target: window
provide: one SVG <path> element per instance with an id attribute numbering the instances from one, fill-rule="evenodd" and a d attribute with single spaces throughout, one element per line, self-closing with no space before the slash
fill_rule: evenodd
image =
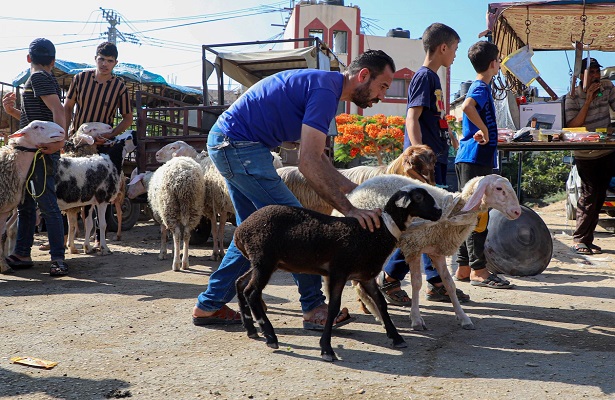
<path id="1" fill-rule="evenodd" d="M 338 54 L 341 53 L 347 54 L 347 46 L 348 48 L 347 39 L 347 32 L 345 31 L 333 31 L 333 51 Z"/>
<path id="2" fill-rule="evenodd" d="M 323 30 L 321 29 L 310 29 L 308 35 L 310 37 L 315 37 L 319 39 L 321 40 L 319 41 L 323 41 Z"/>
<path id="3" fill-rule="evenodd" d="M 393 80 L 388 90 L 387 89 L 386 97 L 399 98 L 403 98 L 407 97 L 408 86 L 410 82 L 409 80 L 401 79 L 393 79 Z"/>

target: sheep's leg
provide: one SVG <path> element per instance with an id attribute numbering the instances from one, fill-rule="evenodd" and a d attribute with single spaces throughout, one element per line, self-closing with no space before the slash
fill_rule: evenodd
<path id="1" fill-rule="evenodd" d="M 209 259 L 212 261 L 217 261 L 218 259 L 218 238 L 217 221 L 216 214 L 215 211 L 213 215 L 210 219 L 211 225 L 211 230 L 213 242 L 212 249 L 212 254 Z"/>
<path id="2" fill-rule="evenodd" d="M 164 223 L 160 223 L 161 237 L 161 243 L 160 252 L 158 256 L 158 260 L 162 260 L 166 259 L 167 251 L 167 234 L 168 230 Z"/>
<path id="3" fill-rule="evenodd" d="M 376 282 L 375 279 L 370 279 L 372 280 L 359 282 L 357 282 L 373 301 L 377 308 L 380 316 L 380 321 L 384 326 L 388 337 L 393 340 L 393 346 L 397 348 L 403 348 L 407 347 L 407 344 L 398 332 L 392 321 L 388 312 L 388 308 L 386 300 L 380 291 Z"/>
<path id="4" fill-rule="evenodd" d="M 77 231 L 77 226 L 78 222 L 77 213 L 78 208 L 71 209 L 66 209 L 66 214 L 68 222 L 68 230 L 67 234 L 68 238 L 68 247 L 71 254 L 78 254 L 78 250 L 75 245 L 75 239 Z"/>
<path id="5" fill-rule="evenodd" d="M 184 231 L 182 236 L 183 244 L 183 248 L 181 260 L 181 269 L 184 270 L 188 270 L 189 268 L 189 243 L 191 235 L 190 230 L 187 226 L 182 230 Z"/>
<path id="6" fill-rule="evenodd" d="M 13 273 L 14 271 L 6 262 L 5 258 L 4 249 L 4 244 L 3 242 L 1 247 L 0 245 L 0 273 L 4 274 Z M 0 237 L 4 236 L 5 231 L 6 227 L 7 219 L 9 212 L 2 212 L 0 215 Z"/>
<path id="7" fill-rule="evenodd" d="M 274 349 L 279 349 L 278 340 L 273 327 L 265 312 L 262 300 L 262 291 L 269 281 L 274 270 L 274 260 L 266 261 L 260 261 L 253 257 L 249 257 L 252 264 L 252 272 L 251 277 L 244 289 L 243 294 L 246 298 L 254 318 L 260 327 L 266 340 L 267 346 Z M 249 337 L 252 332 L 246 327 Z"/>
<path id="8" fill-rule="evenodd" d="M 451 300 L 457 320 L 460 322 L 463 329 L 471 330 L 475 328 L 471 320 L 463 310 L 459 302 L 456 292 L 456 287 L 454 282 L 447 267 L 446 258 L 440 255 L 434 256 L 430 256 L 433 265 L 436 269 Z"/>
<path id="9" fill-rule="evenodd" d="M 4 248 L 4 254 L 9 254 L 7 255 L 13 254 L 16 243 L 17 229 L 17 219 L 18 215 L 17 213 L 17 209 L 14 209 L 11 216 L 6 223 L 6 238 L 3 244 Z M 4 235 L 1 236 L 4 237 Z"/>
<path id="10" fill-rule="evenodd" d="M 172 231 L 173 245 L 173 254 L 172 271 L 179 271 L 181 267 L 181 249 L 180 245 L 181 239 L 181 229 L 178 223 Z"/>
<path id="11" fill-rule="evenodd" d="M 236 291 L 238 299 L 241 315 L 242 323 L 247 332 L 247 336 L 254 339 L 259 337 L 258 333 L 254 325 L 254 321 L 252 315 L 251 309 L 246 297 L 245 292 L 246 287 L 251 277 L 252 277 L 253 269 L 251 268 L 244 274 L 237 279 L 236 284 Z"/>
<path id="12" fill-rule="evenodd" d="M 347 279 L 346 278 L 334 275 L 330 275 L 328 280 L 329 296 L 328 313 L 326 323 L 320 340 L 321 354 L 321 358 L 326 361 L 331 362 L 338 359 L 332 348 L 331 343 L 332 327 L 340 311 L 341 307 L 342 292 Z M 334 269 L 333 264 L 330 269 Z"/>
<path id="13" fill-rule="evenodd" d="M 122 211 L 123 197 L 121 201 L 122 202 L 118 201 L 119 197 L 114 201 L 114 206 L 116 210 L 116 212 L 118 227 L 116 234 L 116 241 L 120 241 L 121 240 L 122 230 L 122 220 L 123 216 Z"/>
<path id="14" fill-rule="evenodd" d="M 219 239 L 218 248 L 218 256 L 221 260 L 223 258 L 225 254 L 224 245 L 224 238 L 225 228 L 228 217 L 228 213 L 224 210 L 220 215 L 220 219 L 218 227 L 218 241 Z"/>
<path id="15" fill-rule="evenodd" d="M 100 234 L 100 251 L 101 255 L 105 255 L 112 254 L 106 243 L 106 229 L 107 225 L 106 220 L 106 210 L 109 203 L 101 203 L 96 205 L 98 214 L 98 218 Z"/>
<path id="16" fill-rule="evenodd" d="M 91 253 L 94 251 L 90 244 L 90 239 L 92 231 L 94 226 L 93 217 L 93 207 L 86 207 L 86 215 L 84 223 L 84 238 L 83 249 L 84 253 Z"/>
<path id="17" fill-rule="evenodd" d="M 427 328 L 423 319 L 420 313 L 419 305 L 420 295 L 420 291 L 422 284 L 422 279 L 420 255 L 406 260 L 409 265 L 410 269 L 412 293 L 411 296 L 412 301 L 411 308 L 411 326 L 413 330 L 426 330 Z"/>

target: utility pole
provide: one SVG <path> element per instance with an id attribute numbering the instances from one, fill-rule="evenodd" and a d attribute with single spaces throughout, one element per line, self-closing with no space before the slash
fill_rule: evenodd
<path id="1" fill-rule="evenodd" d="M 115 26 L 120 24 L 120 18 L 114 10 L 106 10 L 101 7 L 99 8 L 103 13 L 103 17 L 107 20 L 110 25 L 107 34 L 108 38 L 107 40 L 115 45 L 117 41 L 118 32 Z"/>

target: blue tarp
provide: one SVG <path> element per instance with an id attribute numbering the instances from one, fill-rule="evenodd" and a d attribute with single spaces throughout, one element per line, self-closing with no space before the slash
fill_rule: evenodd
<path id="1" fill-rule="evenodd" d="M 202 91 L 199 89 L 178 85 L 168 83 L 162 76 L 146 70 L 141 65 L 128 63 L 119 63 L 113 70 L 114 75 L 122 77 L 125 81 L 138 83 L 147 85 L 164 86 L 186 95 L 202 97 Z M 88 70 L 95 69 L 95 66 L 90 64 L 73 62 L 64 60 L 56 59 L 53 72 L 55 76 L 67 75 L 73 76 L 83 71 Z M 30 76 L 30 69 L 27 69 L 18 75 L 13 81 L 14 86 L 23 85 Z"/>

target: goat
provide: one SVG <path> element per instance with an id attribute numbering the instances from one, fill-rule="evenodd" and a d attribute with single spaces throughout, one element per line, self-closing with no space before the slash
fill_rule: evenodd
<path id="1" fill-rule="evenodd" d="M 272 205 L 260 209 L 252 214 L 235 229 L 234 238 L 236 246 L 251 263 L 251 268 L 236 281 L 237 294 L 240 306 L 241 320 L 250 338 L 258 337 L 252 318 L 257 320 L 265 336 L 267 345 L 272 348 L 278 348 L 278 341 L 273 328 L 265 313 L 262 303 L 262 292 L 276 268 L 296 273 L 320 274 L 326 277 L 329 294 L 328 316 L 320 342 L 322 359 L 332 361 L 337 358 L 331 346 L 331 331 L 334 320 L 340 311 L 342 290 L 349 279 L 358 281 L 378 306 L 388 337 L 392 339 L 394 347 L 406 347 L 405 342 L 394 326 L 388 314 L 386 302 L 376 285 L 375 278 L 381 270 L 383 263 L 393 250 L 398 238 L 415 216 L 436 222 L 443 212 L 425 189 L 410 185 L 393 194 L 385 206 L 381 218 L 380 227 L 372 232 L 361 227 L 357 219 L 349 217 L 334 217 L 299 207 Z"/>

